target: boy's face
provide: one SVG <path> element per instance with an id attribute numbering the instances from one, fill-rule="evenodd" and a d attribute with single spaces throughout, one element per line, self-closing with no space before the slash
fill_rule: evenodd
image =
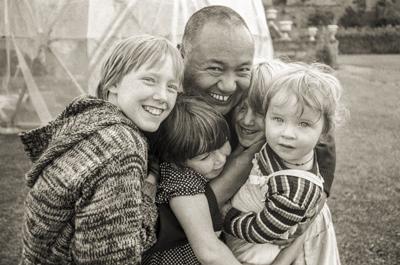
<path id="1" fill-rule="evenodd" d="M 166 59 L 159 64 L 151 68 L 144 64 L 138 70 L 133 70 L 122 78 L 120 84 L 110 90 L 110 93 L 116 94 L 116 103 L 126 116 L 130 119 L 142 130 L 148 132 L 153 132 L 157 130 L 161 122 L 169 115 L 175 104 L 178 91 L 180 87 L 179 81 L 176 77 L 171 57 L 167 56 Z"/>
<path id="2" fill-rule="evenodd" d="M 265 135 L 264 129 L 265 127 L 264 122 L 265 116 L 262 114 L 256 112 L 249 106 L 247 98 L 242 103 L 237 106 L 234 111 L 234 124 L 236 133 L 238 137 L 239 143 L 244 147 L 248 147 L 260 140 L 264 139 Z"/>
<path id="3" fill-rule="evenodd" d="M 271 100 L 267 112 L 265 122 L 265 134 L 268 143 L 275 153 L 284 160 L 294 164 L 300 164 L 305 162 L 312 157 L 314 148 L 319 140 L 323 130 L 324 122 L 320 112 L 314 110 L 307 106 L 304 106 L 303 113 L 294 95 L 289 96 L 284 92 L 278 92 Z"/>
<path id="4" fill-rule="evenodd" d="M 185 65 L 184 86 L 188 93 L 202 97 L 219 112 L 224 115 L 228 113 L 232 108 L 238 104 L 244 91 L 248 89 L 251 75 L 250 71 L 252 66 L 254 50 L 254 44 L 249 30 L 242 26 L 224 26 L 213 23 L 207 23 L 203 28 L 193 42 L 188 52 L 184 58 Z"/>
<path id="5" fill-rule="evenodd" d="M 201 174 L 208 179 L 212 179 L 218 176 L 222 171 L 224 167 L 226 160 L 227 156 L 229 156 L 231 152 L 231 148 L 228 140 L 222 147 L 218 149 L 211 152 L 205 153 L 197 156 L 191 159 L 189 159 L 185 162 L 185 166 L 189 167 Z"/>

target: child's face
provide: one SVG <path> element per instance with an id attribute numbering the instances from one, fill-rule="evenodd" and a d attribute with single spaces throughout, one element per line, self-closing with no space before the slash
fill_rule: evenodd
<path id="1" fill-rule="evenodd" d="M 218 176 L 222 171 L 226 161 L 227 156 L 231 153 L 231 148 L 228 140 L 222 147 L 218 149 L 211 152 L 205 153 L 197 156 L 191 159 L 189 159 L 185 162 L 185 166 L 189 167 L 201 174 L 208 179 L 212 179 Z"/>
<path id="2" fill-rule="evenodd" d="M 317 143 L 321 135 L 324 123 L 320 113 L 311 109 L 310 107 L 304 106 L 304 110 L 301 114 L 301 109 L 295 96 L 289 96 L 284 92 L 279 92 L 271 100 L 268 108 L 265 120 L 265 131 L 267 142 L 277 155 L 287 162 L 300 164 L 305 162 L 311 158 L 313 154 L 313 150 Z"/>
<path id="3" fill-rule="evenodd" d="M 235 108 L 234 115 L 234 122 L 235 130 L 237 134 L 240 144 L 245 147 L 249 147 L 256 142 L 264 138 L 265 135 L 264 130 L 265 125 L 264 124 L 264 115 L 256 112 L 252 109 L 250 107 L 246 98 L 240 105 Z"/>
<path id="4" fill-rule="evenodd" d="M 179 82 L 176 77 L 171 57 L 167 57 L 162 63 L 153 67 L 149 67 L 145 64 L 136 70 L 133 70 L 124 77 L 114 91 L 110 90 L 111 93 L 116 93 L 116 103 L 126 116 L 132 120 L 142 131 L 153 132 L 157 130 L 161 122 L 169 115 L 175 104 L 178 90 L 180 86 Z"/>

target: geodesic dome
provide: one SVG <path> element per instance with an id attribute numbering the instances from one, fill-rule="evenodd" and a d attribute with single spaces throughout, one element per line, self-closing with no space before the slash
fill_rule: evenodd
<path id="1" fill-rule="evenodd" d="M 60 113 L 66 104 L 78 95 L 92 92 L 97 84 L 98 72 L 108 48 L 117 40 L 131 35 L 145 33 L 164 36 L 176 44 L 180 42 L 186 22 L 193 13 L 204 6 L 213 5 L 226 5 L 237 11 L 246 21 L 256 41 L 256 61 L 272 59 L 272 44 L 265 18 L 264 10 L 261 0 L 148 0 L 144 1 L 132 0 L 60 0 L 56 1 L 40 0 L 5 0 L 0 3 L 0 12 L 5 16 L 0 22 L 0 76 L 1 80 L 0 95 L 0 127 L 9 127 L 32 128 L 46 123 Z"/>

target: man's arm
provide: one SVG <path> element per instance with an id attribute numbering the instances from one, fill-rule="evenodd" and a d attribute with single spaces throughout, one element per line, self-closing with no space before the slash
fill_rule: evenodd
<path id="1" fill-rule="evenodd" d="M 218 204 L 220 208 L 231 198 L 244 183 L 247 179 L 250 173 L 252 166 L 251 162 L 256 152 L 258 152 L 261 148 L 265 141 L 260 141 L 245 149 L 239 145 L 230 156 L 224 167 L 223 172 L 216 178 L 211 181 L 210 185 L 216 197 Z"/>
<path id="2" fill-rule="evenodd" d="M 318 163 L 320 172 L 324 180 L 324 190 L 329 198 L 330 191 L 333 181 L 335 172 L 336 160 L 336 154 L 335 141 L 334 137 L 332 133 L 326 135 L 324 141 L 317 144 L 316 148 L 317 156 Z"/>

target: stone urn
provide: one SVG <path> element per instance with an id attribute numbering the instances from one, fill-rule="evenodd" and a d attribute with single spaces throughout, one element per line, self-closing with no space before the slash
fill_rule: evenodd
<path id="1" fill-rule="evenodd" d="M 277 16 L 278 10 L 277 10 L 273 8 L 270 8 L 266 10 L 266 17 L 267 21 L 272 21 L 276 20 Z"/>
<path id="2" fill-rule="evenodd" d="M 290 40 L 289 32 L 292 30 L 292 26 L 293 22 L 289 20 L 281 20 L 283 21 L 279 21 L 279 27 L 282 34 L 281 39 L 284 40 Z"/>
<path id="3" fill-rule="evenodd" d="M 309 41 L 313 42 L 315 41 L 315 37 L 317 33 L 318 29 L 317 27 L 308 27 L 308 29 Z"/>
<path id="4" fill-rule="evenodd" d="M 333 24 L 329 25 L 327 27 L 329 33 L 330 39 L 331 41 L 335 41 L 336 40 L 335 36 L 337 32 L 338 28 L 338 26 Z"/>

